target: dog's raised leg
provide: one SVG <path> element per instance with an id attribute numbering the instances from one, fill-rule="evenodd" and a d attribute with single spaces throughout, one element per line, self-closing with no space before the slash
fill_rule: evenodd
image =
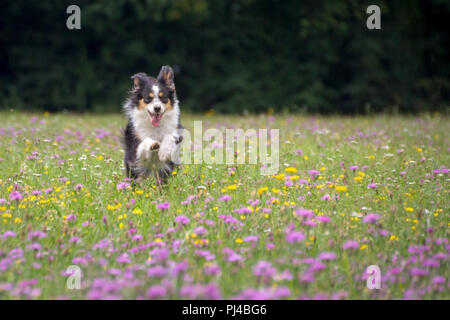
<path id="1" fill-rule="evenodd" d="M 153 151 L 154 152 L 158 151 L 160 147 L 160 143 L 157 141 L 150 138 L 146 138 L 145 140 L 140 143 L 137 149 L 137 159 L 142 162 L 144 162 L 148 160 L 150 160 L 153 155 Z"/>

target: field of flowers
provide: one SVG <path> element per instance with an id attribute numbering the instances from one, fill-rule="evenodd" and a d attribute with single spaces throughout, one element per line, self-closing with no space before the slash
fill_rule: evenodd
<path id="1" fill-rule="evenodd" d="M 121 115 L 26 114 L 15 112 L 2 112 L 0 129 L 0 299 L 342 299 L 449 299 L 449 204 L 450 120 L 444 115 L 355 117 L 314 117 L 266 115 L 254 116 L 182 115 L 182 125 L 191 129 L 194 120 L 203 120 L 203 128 L 280 128 L 280 169 L 273 176 L 261 176 L 260 165 L 184 165 L 174 171 L 168 184 L 160 189 L 151 179 L 136 187 L 124 178 L 120 132 L 126 121 Z M 371 265 L 379 266 L 381 273 L 381 289 L 368 290 L 366 268 Z M 82 272 L 80 289 L 70 289 L 67 284 L 74 271 L 67 268 L 77 265 Z"/>

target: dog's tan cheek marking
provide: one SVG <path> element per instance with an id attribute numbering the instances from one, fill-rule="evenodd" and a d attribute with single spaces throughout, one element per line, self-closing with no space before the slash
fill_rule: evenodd
<path id="1" fill-rule="evenodd" d="M 172 110 L 173 108 L 173 106 L 170 100 L 170 98 L 167 103 L 165 105 L 166 110 Z"/>
<path id="2" fill-rule="evenodd" d="M 139 101 L 138 108 L 139 110 L 143 110 L 145 108 L 145 104 L 143 100 L 144 99 L 140 99 Z"/>

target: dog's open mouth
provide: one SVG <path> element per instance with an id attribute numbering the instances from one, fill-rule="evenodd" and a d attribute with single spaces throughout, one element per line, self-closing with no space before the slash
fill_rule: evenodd
<path id="1" fill-rule="evenodd" d="M 155 114 L 157 113 L 151 113 L 151 112 L 147 110 L 148 113 L 151 119 L 151 122 L 153 126 L 158 127 L 160 124 L 162 118 L 164 114 L 165 113 L 161 113 Z"/>

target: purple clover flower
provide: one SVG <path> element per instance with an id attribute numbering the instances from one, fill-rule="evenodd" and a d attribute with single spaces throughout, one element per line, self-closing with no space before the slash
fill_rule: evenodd
<path id="1" fill-rule="evenodd" d="M 162 203 L 161 203 L 156 206 L 156 208 L 161 210 L 165 210 L 169 209 L 170 203 L 166 202 Z"/>
<path id="2" fill-rule="evenodd" d="M 374 213 L 368 213 L 363 219 L 363 223 L 368 223 L 372 224 L 378 221 L 381 217 L 381 215 Z"/>
<path id="3" fill-rule="evenodd" d="M 184 215 L 180 215 L 175 218 L 175 222 L 178 223 L 182 224 L 180 225 L 185 225 L 189 223 L 190 221 L 190 219 Z"/>

